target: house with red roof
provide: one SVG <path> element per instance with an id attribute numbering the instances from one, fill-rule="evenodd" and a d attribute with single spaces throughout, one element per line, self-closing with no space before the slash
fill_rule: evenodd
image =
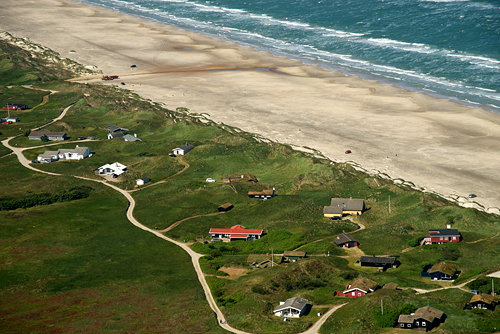
<path id="1" fill-rule="evenodd" d="M 222 228 L 211 228 L 209 232 L 213 238 L 217 238 L 229 241 L 242 240 L 251 241 L 259 239 L 263 236 L 264 230 L 254 229 L 247 229 L 241 225 L 235 225 L 228 229 Z"/>
<path id="2" fill-rule="evenodd" d="M 375 282 L 366 278 L 360 278 L 349 284 L 343 292 L 337 290 L 334 294 L 334 296 L 354 298 L 361 297 L 378 289 L 378 284 Z"/>

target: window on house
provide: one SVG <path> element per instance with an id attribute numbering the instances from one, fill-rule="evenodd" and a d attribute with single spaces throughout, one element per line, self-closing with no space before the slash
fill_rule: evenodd
<path id="1" fill-rule="evenodd" d="M 416 326 L 419 326 L 419 321 L 417 321 L 416 324 Z"/>
<path id="2" fill-rule="evenodd" d="M 352 296 L 355 296 L 355 292 L 352 292 Z"/>
<path id="3" fill-rule="evenodd" d="M 456 237 L 453 237 L 453 240 L 456 240 Z"/>
<path id="4" fill-rule="evenodd" d="M 426 326 L 426 322 L 424 320 L 422 323 L 422 326 Z"/>
<path id="5" fill-rule="evenodd" d="M 443 237 L 440 237 L 440 240 L 443 240 Z"/>
<path id="6" fill-rule="evenodd" d="M 411 324 L 407 324 L 407 327 L 410 328 L 411 328 Z"/>
<path id="7" fill-rule="evenodd" d="M 358 296 L 361 296 L 361 292 L 358 292 Z"/>

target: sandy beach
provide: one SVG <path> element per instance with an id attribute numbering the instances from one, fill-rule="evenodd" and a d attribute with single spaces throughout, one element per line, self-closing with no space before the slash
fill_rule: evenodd
<path id="1" fill-rule="evenodd" d="M 2 0 L 0 4 L 0 29 L 50 48 L 90 68 L 94 67 L 109 75 L 115 75 L 137 94 L 157 102 L 163 102 L 168 109 L 184 107 L 195 113 L 207 113 L 212 120 L 234 126 L 248 132 L 257 133 L 273 141 L 314 148 L 333 161 L 352 161 L 372 174 L 384 173 L 395 179 L 410 181 L 416 186 L 459 201 L 463 206 L 480 207 L 489 212 L 500 213 L 500 172 L 500 115 L 484 109 L 472 108 L 447 100 L 438 99 L 425 94 L 410 92 L 397 87 L 346 76 L 337 71 L 328 71 L 316 66 L 305 65 L 299 61 L 280 57 L 225 41 L 68 0 Z M 471 192 L 479 196 L 471 201 L 467 197 Z M 83 81 L 104 83 L 97 78 Z M 347 155 L 343 152 L 349 149 L 354 153 Z"/>

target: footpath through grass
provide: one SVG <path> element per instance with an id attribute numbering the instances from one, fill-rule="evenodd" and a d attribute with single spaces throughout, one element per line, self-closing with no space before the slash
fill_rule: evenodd
<path id="1" fill-rule="evenodd" d="M 411 288 L 432 289 L 451 283 L 436 283 L 419 275 L 425 264 L 444 262 L 456 264 L 464 276 L 472 278 L 500 268 L 499 216 L 464 208 L 436 196 L 395 184 L 391 181 L 361 173 L 348 164 L 339 164 L 294 150 L 286 145 L 262 142 L 250 134 L 238 132 L 227 126 L 205 121 L 181 108 L 173 112 L 127 91 L 111 87 L 70 83 L 48 78 L 25 80 L 23 67 L 16 67 L 16 72 L 0 83 L 0 89 L 7 92 L 2 101 L 40 101 L 46 93 L 41 88 L 59 91 L 43 106 L 23 112 L 21 122 L 0 129 L 1 137 L 22 134 L 10 142 L 19 147 L 35 147 L 42 143 L 28 140 L 26 130 L 57 116 L 68 105 L 75 102 L 64 119 L 48 126 L 47 130 L 66 132 L 72 141 L 81 136 L 95 136 L 100 139 L 77 144 L 91 147 L 92 157 L 79 161 L 64 161 L 35 165 L 39 169 L 66 175 L 60 178 L 33 172 L 19 165 L 15 156 L 0 158 L 0 174 L 4 175 L 0 198 L 11 197 L 24 198 L 45 193 L 51 196 L 78 186 L 89 186 L 93 189 L 88 198 L 9 211 L 0 211 L 0 244 L 5 260 L 0 268 L 0 312 L 6 332 L 19 328 L 44 332 L 52 325 L 64 332 L 84 331 L 149 332 L 221 332 L 204 298 L 188 256 L 172 245 L 132 226 L 125 218 L 127 202 L 121 195 L 98 183 L 76 179 L 72 174 L 101 180 L 93 171 L 104 164 L 118 162 L 128 166 L 128 171 L 113 181 L 123 189 L 135 189 L 135 180 L 146 176 L 152 179 L 150 185 L 132 193 L 137 203 L 134 215 L 142 224 L 160 231 L 184 219 L 165 234 L 171 238 L 193 243 L 193 249 L 206 255 L 201 261 L 216 300 L 232 326 L 254 333 L 299 333 L 316 321 L 314 308 L 303 318 L 286 323 L 273 315 L 273 309 L 287 298 L 298 296 L 308 299 L 313 306 L 342 304 L 347 299 L 332 296 L 336 290 L 342 290 L 356 278 L 367 277 L 381 285 L 396 282 L 404 291 L 382 290 L 362 298 L 348 301 L 320 330 L 325 333 L 374 333 L 388 331 L 372 319 L 381 299 L 388 309 L 396 309 L 408 303 L 418 307 L 427 304 L 447 312 L 448 319 L 437 331 L 444 333 L 473 333 L 479 331 L 477 324 L 487 324 L 497 313 L 462 311 L 463 305 L 471 295 L 455 288 L 417 296 Z M 402 265 L 386 271 L 355 266 L 355 260 L 332 242 L 342 232 L 351 233 L 360 243 L 359 250 L 365 254 L 395 256 Z M 360 216 L 333 222 L 324 218 L 322 211 L 332 197 L 365 199 L 367 210 Z M 265 236 L 256 242 L 202 243 L 212 238 L 208 232 L 211 227 L 228 228 L 237 224 L 266 231 Z M 308 252 L 309 257 L 294 263 L 280 263 L 267 269 L 252 269 L 247 260 L 249 254 L 279 253 L 299 248 Z M 444 228 L 448 223 L 461 232 L 464 240 L 460 244 L 414 247 L 431 229 Z M 107 140 L 107 124 L 119 125 L 141 138 L 142 142 L 125 142 L 120 139 Z M 32 161 L 43 151 L 74 147 L 77 143 L 60 142 L 55 146 L 25 150 L 25 156 Z M 259 181 L 223 184 L 223 176 L 251 172 Z M 277 197 L 264 201 L 248 198 L 247 192 L 276 188 Z M 180 160 L 169 156 L 173 149 L 187 142 L 195 148 Z M 230 212 L 212 215 L 219 205 L 230 202 L 235 206 Z M 223 267 L 241 269 L 242 275 L 231 277 L 222 272 Z M 9 63 L 6 54 L 0 54 L 3 64 Z M 20 86 L 27 82 L 34 85 L 31 90 Z M 204 182 L 208 177 L 216 179 L 215 183 Z M 391 199 L 391 213 L 388 209 L 389 195 Z"/>

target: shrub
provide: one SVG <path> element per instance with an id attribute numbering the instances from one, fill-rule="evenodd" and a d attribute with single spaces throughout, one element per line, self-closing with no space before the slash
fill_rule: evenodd
<path id="1" fill-rule="evenodd" d="M 271 294 L 269 293 L 271 292 L 261 286 L 257 285 L 256 285 L 251 288 L 252 292 L 263 295 Z"/>
<path id="2" fill-rule="evenodd" d="M 419 245 L 420 245 L 421 240 L 425 237 L 420 236 L 416 236 L 418 237 L 415 237 L 409 240 L 407 243 L 410 247 L 415 247 Z"/>

